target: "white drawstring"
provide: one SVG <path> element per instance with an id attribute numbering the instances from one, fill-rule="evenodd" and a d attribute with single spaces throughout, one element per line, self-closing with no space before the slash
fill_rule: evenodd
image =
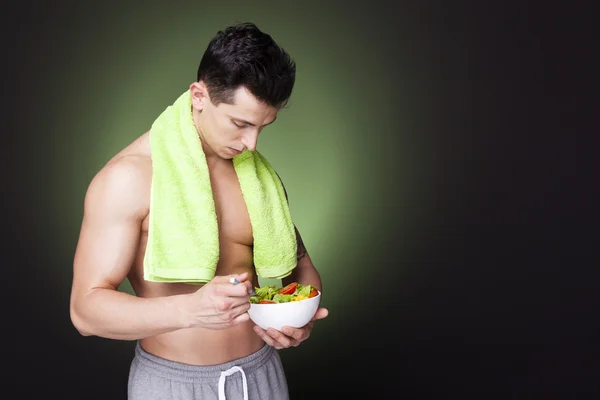
<path id="1" fill-rule="evenodd" d="M 219 385 L 218 389 L 219 393 L 219 400 L 226 400 L 225 393 L 225 377 L 229 376 L 238 371 L 241 372 L 243 381 L 244 400 L 248 400 L 248 395 L 247 382 L 245 374 L 242 368 L 237 366 L 235 366 L 225 371 L 222 371 L 221 374 L 218 385 Z"/>

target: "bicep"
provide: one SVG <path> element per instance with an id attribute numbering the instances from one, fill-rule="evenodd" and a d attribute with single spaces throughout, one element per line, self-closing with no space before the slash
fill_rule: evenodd
<path id="1" fill-rule="evenodd" d="M 297 227 L 295 226 L 296 237 L 297 247 L 297 261 L 299 261 L 305 257 L 307 256 L 307 251 L 299 231 Z"/>
<path id="2" fill-rule="evenodd" d="M 299 231 L 297 227 L 297 226 L 294 225 L 295 232 L 296 236 L 297 248 L 297 261 L 299 261 L 304 258 L 307 254 L 307 250 L 306 249 Z M 286 199 L 289 204 L 289 198 L 281 177 L 277 174 L 278 177 L 281 183 Z"/>
<path id="3" fill-rule="evenodd" d="M 139 225 L 132 221 L 104 221 L 95 216 L 84 218 L 74 261 L 74 285 L 87 291 L 93 288 L 99 287 L 116 289 L 126 277 L 135 258 L 137 244 L 139 239 Z"/>
<path id="4" fill-rule="evenodd" d="M 84 214 L 74 259 L 73 272 L 73 294 L 83 295 L 95 288 L 117 289 L 127 276 L 136 257 L 140 236 L 141 222 L 143 218 L 143 203 L 141 199 L 140 184 L 141 177 L 133 170 L 125 170 L 121 168 L 117 171 L 106 171 L 94 178 L 86 194 L 84 206 Z"/>

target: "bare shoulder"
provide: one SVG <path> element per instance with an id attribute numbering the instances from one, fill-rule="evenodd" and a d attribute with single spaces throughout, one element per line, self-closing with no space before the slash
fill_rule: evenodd
<path id="1" fill-rule="evenodd" d="M 96 174 L 91 181 L 87 190 L 85 198 L 85 214 L 106 212 L 123 217 L 134 217 L 143 218 L 147 213 L 149 205 L 152 174 L 152 165 L 149 153 L 132 147 L 134 142 L 104 165 Z"/>

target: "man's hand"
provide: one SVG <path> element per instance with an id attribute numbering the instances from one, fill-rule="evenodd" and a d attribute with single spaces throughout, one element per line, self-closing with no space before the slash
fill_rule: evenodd
<path id="1" fill-rule="evenodd" d="M 254 328 L 255 332 L 269 345 L 278 349 L 293 347 L 297 347 L 301 343 L 309 337 L 315 321 L 324 318 L 328 316 L 328 310 L 325 308 L 319 308 L 316 312 L 314 316 L 308 324 L 301 328 L 283 327 L 280 331 L 270 328 L 266 331 L 257 325 Z"/>
<path id="2" fill-rule="evenodd" d="M 185 313 L 188 317 L 190 327 L 201 327 L 211 329 L 226 329 L 249 320 L 249 316 L 247 312 L 250 307 L 250 297 L 248 293 L 252 288 L 252 283 L 248 280 L 248 272 L 237 275 L 216 276 L 197 291 L 186 296 L 185 301 Z M 229 281 L 232 277 L 237 279 L 241 284 L 234 285 Z"/>

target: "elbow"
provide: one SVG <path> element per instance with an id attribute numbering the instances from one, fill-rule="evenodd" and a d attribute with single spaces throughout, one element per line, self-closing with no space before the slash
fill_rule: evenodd
<path id="1" fill-rule="evenodd" d="M 76 305 L 73 301 L 70 307 L 70 319 L 72 324 L 77 331 L 83 336 L 92 336 L 93 334 L 88 324 L 86 324 L 85 319 L 77 309 Z"/>

